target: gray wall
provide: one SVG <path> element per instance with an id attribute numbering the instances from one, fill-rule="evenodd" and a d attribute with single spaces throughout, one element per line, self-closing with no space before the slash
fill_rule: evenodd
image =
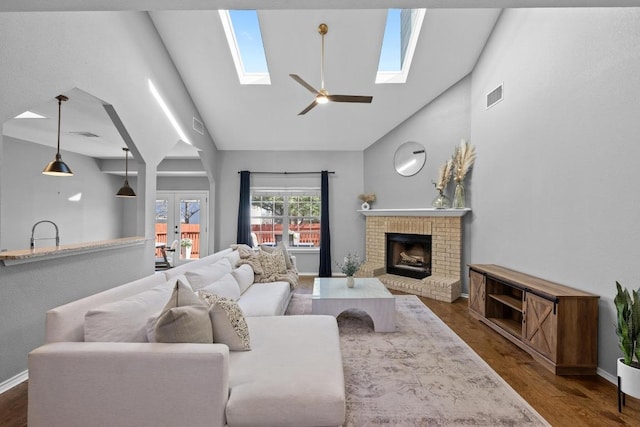
<path id="1" fill-rule="evenodd" d="M 216 210 L 219 242 L 215 247 L 223 249 L 236 242 L 238 201 L 239 195 L 239 170 L 259 171 L 319 171 L 324 170 L 335 171 L 335 175 L 329 175 L 330 205 L 331 252 L 334 260 L 341 259 L 350 251 L 364 256 L 364 217 L 356 211 L 361 206 L 357 197 L 363 190 L 363 153 L 350 151 L 330 152 L 286 152 L 264 151 L 220 151 L 220 172 L 217 184 L 217 197 L 218 209 Z M 251 178 L 251 185 L 258 187 L 320 187 L 320 174 L 302 175 L 262 175 L 254 174 Z M 317 273 L 319 264 L 319 252 L 305 253 L 293 251 L 297 258 L 298 270 L 302 273 Z M 336 266 L 332 263 L 333 274 L 340 273 Z"/>
<path id="2" fill-rule="evenodd" d="M 95 159 L 63 151 L 63 158 L 75 173 L 72 177 L 50 177 L 41 173 L 45 165 L 52 160 L 56 149 L 4 136 L 2 143 L 4 165 L 0 182 L 4 183 L 2 196 L 3 200 L 0 229 L 0 247 L 10 250 L 28 249 L 32 225 L 40 220 L 47 219 L 55 222 L 60 230 L 61 244 L 69 244 L 110 239 L 124 237 L 122 223 L 124 204 L 130 201 L 115 197 L 115 193 L 122 184 L 122 178 L 101 173 Z M 36 231 L 36 237 L 51 237 L 55 235 L 53 227 L 49 224 L 40 224 Z M 55 240 L 36 241 L 36 247 L 55 245 Z M 69 197 L 81 193 L 81 201 L 68 201 Z"/>
<path id="3" fill-rule="evenodd" d="M 27 353 L 44 343 L 45 313 L 49 309 L 81 298 L 152 273 L 141 260 L 154 250 L 153 241 L 143 246 L 128 247 L 18 265 L 6 266 L 0 263 L 0 311 L 2 318 L 0 329 L 0 383 L 13 377 L 27 369 Z"/>
<path id="4" fill-rule="evenodd" d="M 478 149 L 478 164 L 473 177 L 474 198 L 471 231 L 471 262 L 476 263 L 495 263 L 600 295 L 599 332 L 599 366 L 611 374 L 615 373 L 615 360 L 619 353 L 614 327 L 615 311 L 612 303 L 616 280 L 631 288 L 638 288 L 640 276 L 637 263 L 640 258 L 640 228 L 636 219 L 640 206 L 640 193 L 637 188 L 640 124 L 640 31 L 640 8 L 598 9 L 523 9 L 505 10 L 473 74 L 471 102 L 471 136 Z M 485 95 L 500 83 L 504 82 L 504 100 L 489 110 L 485 110 Z"/>
<path id="5" fill-rule="evenodd" d="M 462 138 L 474 143 L 470 136 L 470 107 L 471 81 L 470 77 L 466 77 L 364 151 L 364 181 L 365 191 L 376 193 L 377 201 L 373 204 L 372 208 L 428 208 L 438 193 L 432 183 L 437 180 L 438 167 L 451 157 L 455 148 Z M 415 141 L 421 143 L 427 151 L 427 158 L 424 168 L 417 174 L 410 177 L 401 176 L 395 171 L 393 161 L 396 149 L 405 141 Z M 463 217 L 463 252 L 462 265 L 466 266 L 469 260 L 469 242 L 472 237 L 469 232 L 469 226 L 475 215 L 473 211 Z M 473 193 L 477 185 L 473 181 L 473 170 L 466 176 L 465 185 L 467 196 L 467 205 L 474 210 Z M 462 270 L 463 284 L 463 293 L 468 291 L 466 272 Z M 452 199 L 454 186 L 452 180 L 447 189 L 448 196 Z M 482 152 L 476 164 L 482 168 Z"/>

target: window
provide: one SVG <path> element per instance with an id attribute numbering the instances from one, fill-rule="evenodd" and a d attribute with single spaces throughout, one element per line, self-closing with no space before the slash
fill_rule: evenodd
<path id="1" fill-rule="evenodd" d="M 395 83 L 405 83 L 407 79 L 413 57 L 424 18 L 426 9 L 388 9 L 387 18 L 376 79 L 376 84 Z"/>
<path id="2" fill-rule="evenodd" d="M 239 80 L 241 84 L 260 84 L 267 85 L 271 84 L 270 79 L 257 11 L 255 10 L 218 10 L 233 60 L 235 65 Z"/>
<path id="3" fill-rule="evenodd" d="M 281 241 L 290 248 L 320 248 L 320 222 L 321 200 L 319 188 L 296 189 L 292 188 L 251 188 L 251 228 L 254 244 L 269 244 L 274 245 Z"/>

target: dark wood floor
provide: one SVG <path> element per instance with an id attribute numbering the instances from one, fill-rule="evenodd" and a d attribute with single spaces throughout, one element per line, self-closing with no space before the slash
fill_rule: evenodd
<path id="1" fill-rule="evenodd" d="M 582 377 L 578 376 L 566 377 L 556 376 L 545 370 L 526 353 L 478 321 L 468 316 L 467 299 L 460 299 L 452 304 L 421 298 L 424 303 L 473 349 L 553 426 L 640 426 L 640 400 L 629 397 L 621 415 L 617 410 L 616 387 L 599 376 Z M 23 383 L 0 396 L 0 427 L 17 427 L 26 426 L 27 398 L 27 384 Z"/>

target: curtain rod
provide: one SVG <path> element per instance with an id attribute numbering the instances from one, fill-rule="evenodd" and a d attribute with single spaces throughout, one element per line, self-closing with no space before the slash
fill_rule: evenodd
<path id="1" fill-rule="evenodd" d="M 269 174 L 273 175 L 278 174 L 289 175 L 289 174 L 293 175 L 302 174 L 318 174 L 322 173 L 322 171 L 314 172 L 315 171 L 299 172 L 286 172 L 288 171 L 280 172 L 266 172 L 264 171 L 254 172 L 248 171 L 252 174 Z M 330 174 L 335 174 L 335 171 L 326 171 Z M 243 171 L 238 171 L 238 175 L 239 174 Z"/>

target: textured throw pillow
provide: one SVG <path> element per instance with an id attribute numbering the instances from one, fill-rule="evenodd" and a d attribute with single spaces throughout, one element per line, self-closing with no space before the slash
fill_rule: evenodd
<path id="1" fill-rule="evenodd" d="M 215 343 L 226 344 L 230 350 L 237 351 L 244 351 L 251 350 L 248 327 L 242 311 L 235 301 L 212 294 L 206 291 L 198 291 L 199 296 L 210 305 L 209 311 L 210 321 L 213 326 L 213 338 Z"/>
<path id="2" fill-rule="evenodd" d="M 254 254 L 250 257 L 246 258 L 242 258 L 238 261 L 237 265 L 240 266 L 245 265 L 249 265 L 252 269 L 255 275 L 262 275 L 263 273 L 263 269 L 259 259 L 259 256 Z"/>
<path id="3" fill-rule="evenodd" d="M 185 275 L 193 290 L 196 291 L 218 280 L 226 274 L 232 271 L 231 265 L 228 259 L 224 258 L 216 262 L 215 263 L 201 266 L 191 271 L 186 271 Z"/>
<path id="4" fill-rule="evenodd" d="M 255 251 L 249 246 L 245 244 L 233 244 L 229 246 L 235 251 L 237 251 L 240 256 L 241 259 L 247 258 L 252 256 L 255 255 Z"/>
<path id="5" fill-rule="evenodd" d="M 231 273 L 237 282 L 239 286 L 241 294 L 245 292 L 254 282 L 254 272 L 250 264 L 245 264 L 233 270 Z"/>
<path id="6" fill-rule="evenodd" d="M 208 312 L 209 307 L 195 295 L 192 289 L 187 285 L 178 280 L 169 301 L 155 323 L 155 338 L 156 342 L 174 343 L 213 343 L 213 332 L 210 317 Z"/>
<path id="7" fill-rule="evenodd" d="M 277 249 L 270 253 L 262 249 L 260 249 L 258 257 L 263 270 L 263 275 L 267 277 L 272 276 L 276 274 L 281 274 L 286 273 L 286 265 L 283 253 L 280 248 L 275 248 Z"/>
<path id="8" fill-rule="evenodd" d="M 219 296 L 231 299 L 235 301 L 240 300 L 241 290 L 238 283 L 232 274 L 233 273 L 227 273 L 223 277 L 209 285 L 200 289 Z"/>
<path id="9" fill-rule="evenodd" d="M 277 250 L 279 249 L 282 251 L 285 261 L 287 271 L 288 270 L 293 268 L 293 264 L 290 256 L 286 247 L 282 242 L 278 242 L 278 243 L 276 247 L 265 245 L 261 245 L 260 248 L 267 252 L 272 253 Z"/>

